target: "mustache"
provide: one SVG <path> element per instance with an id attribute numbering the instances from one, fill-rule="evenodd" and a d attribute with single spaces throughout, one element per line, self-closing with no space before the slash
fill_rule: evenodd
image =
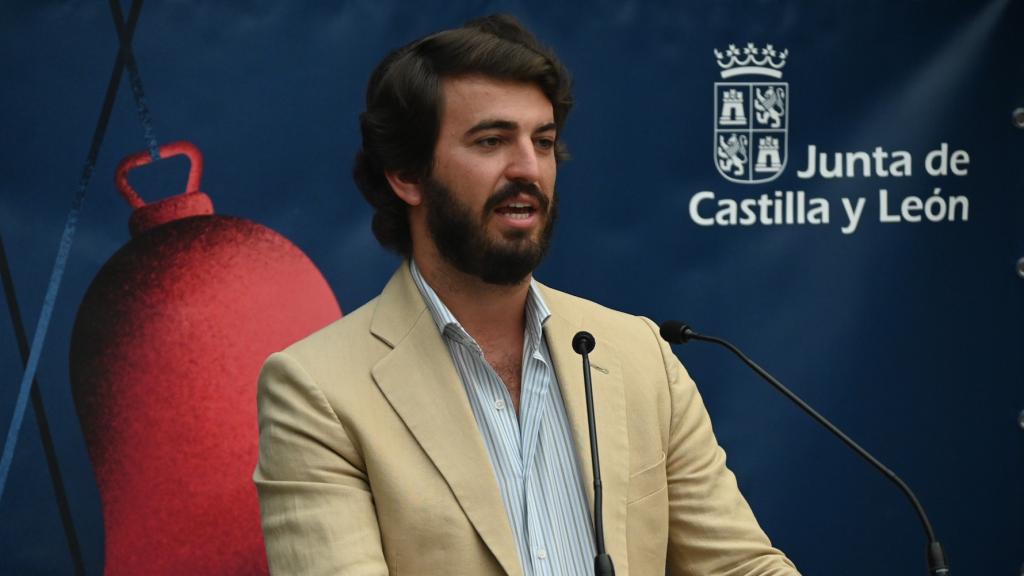
<path id="1" fill-rule="evenodd" d="M 547 213 L 549 208 L 550 200 L 540 191 L 539 187 L 532 183 L 520 181 L 513 181 L 508 183 L 497 192 L 488 198 L 483 208 L 483 212 L 485 216 L 489 215 L 497 206 L 521 194 L 525 194 L 537 200 L 540 212 Z"/>

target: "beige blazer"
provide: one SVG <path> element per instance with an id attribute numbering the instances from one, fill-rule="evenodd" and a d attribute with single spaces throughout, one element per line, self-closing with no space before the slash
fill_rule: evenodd
<path id="1" fill-rule="evenodd" d="M 404 264 L 377 298 L 333 324 L 268 359 L 260 378 L 258 397 L 260 448 L 254 479 L 259 492 L 266 548 L 272 573 L 312 575 L 522 575 L 522 570 L 493 469 L 463 388 L 446 347 Z M 794 575 L 792 564 L 768 542 L 741 495 L 712 432 L 708 416 L 694 384 L 649 320 L 617 312 L 542 286 L 543 296 L 553 314 L 543 327 L 572 426 L 580 466 L 592 504 L 592 472 L 581 360 L 570 345 L 578 329 L 593 333 L 598 344 L 591 355 L 596 417 L 603 479 L 606 544 L 619 576 L 701 575 Z"/>

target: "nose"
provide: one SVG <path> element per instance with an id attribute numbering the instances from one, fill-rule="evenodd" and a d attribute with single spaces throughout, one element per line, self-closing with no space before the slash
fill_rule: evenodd
<path id="1" fill-rule="evenodd" d="M 540 159 L 536 148 L 531 138 L 526 138 L 509 149 L 509 156 L 506 168 L 506 178 L 510 181 L 524 181 L 538 184 L 541 176 Z"/>

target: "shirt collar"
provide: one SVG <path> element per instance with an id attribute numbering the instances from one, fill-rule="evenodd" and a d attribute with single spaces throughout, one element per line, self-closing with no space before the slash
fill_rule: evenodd
<path id="1" fill-rule="evenodd" d="M 410 259 L 409 266 L 412 277 L 439 331 L 443 336 L 467 343 L 478 349 L 480 348 L 436 293 L 422 276 L 414 261 Z M 541 343 L 543 325 L 551 315 L 535 280 L 531 279 L 526 305 L 525 323 L 526 327 L 526 339 L 525 346 L 533 351 Z"/>

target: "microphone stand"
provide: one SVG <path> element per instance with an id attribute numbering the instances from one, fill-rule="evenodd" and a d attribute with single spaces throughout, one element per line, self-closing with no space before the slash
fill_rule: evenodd
<path id="1" fill-rule="evenodd" d="M 896 485 L 911 502 L 924 528 L 928 540 L 927 553 L 928 570 L 931 576 L 949 576 L 950 572 L 942 545 L 937 541 L 934 531 L 920 502 L 906 483 L 858 444 L 752 360 L 732 344 L 720 338 L 698 334 L 687 325 L 677 321 L 666 321 L 660 325 L 660 334 L 668 343 L 683 344 L 691 340 L 699 340 L 720 345 L 731 351 L 759 375 L 824 427 Z"/>
<path id="2" fill-rule="evenodd" d="M 596 344 L 594 337 L 588 332 L 580 331 L 574 337 L 572 342 L 574 350 L 582 356 L 585 391 L 588 419 L 594 483 L 594 515 L 596 548 L 595 565 L 595 576 L 614 576 L 615 572 L 611 557 L 606 552 L 604 539 L 603 518 L 603 496 L 598 449 L 591 377 L 591 369 L 589 359 L 589 352 L 593 350 Z"/>

